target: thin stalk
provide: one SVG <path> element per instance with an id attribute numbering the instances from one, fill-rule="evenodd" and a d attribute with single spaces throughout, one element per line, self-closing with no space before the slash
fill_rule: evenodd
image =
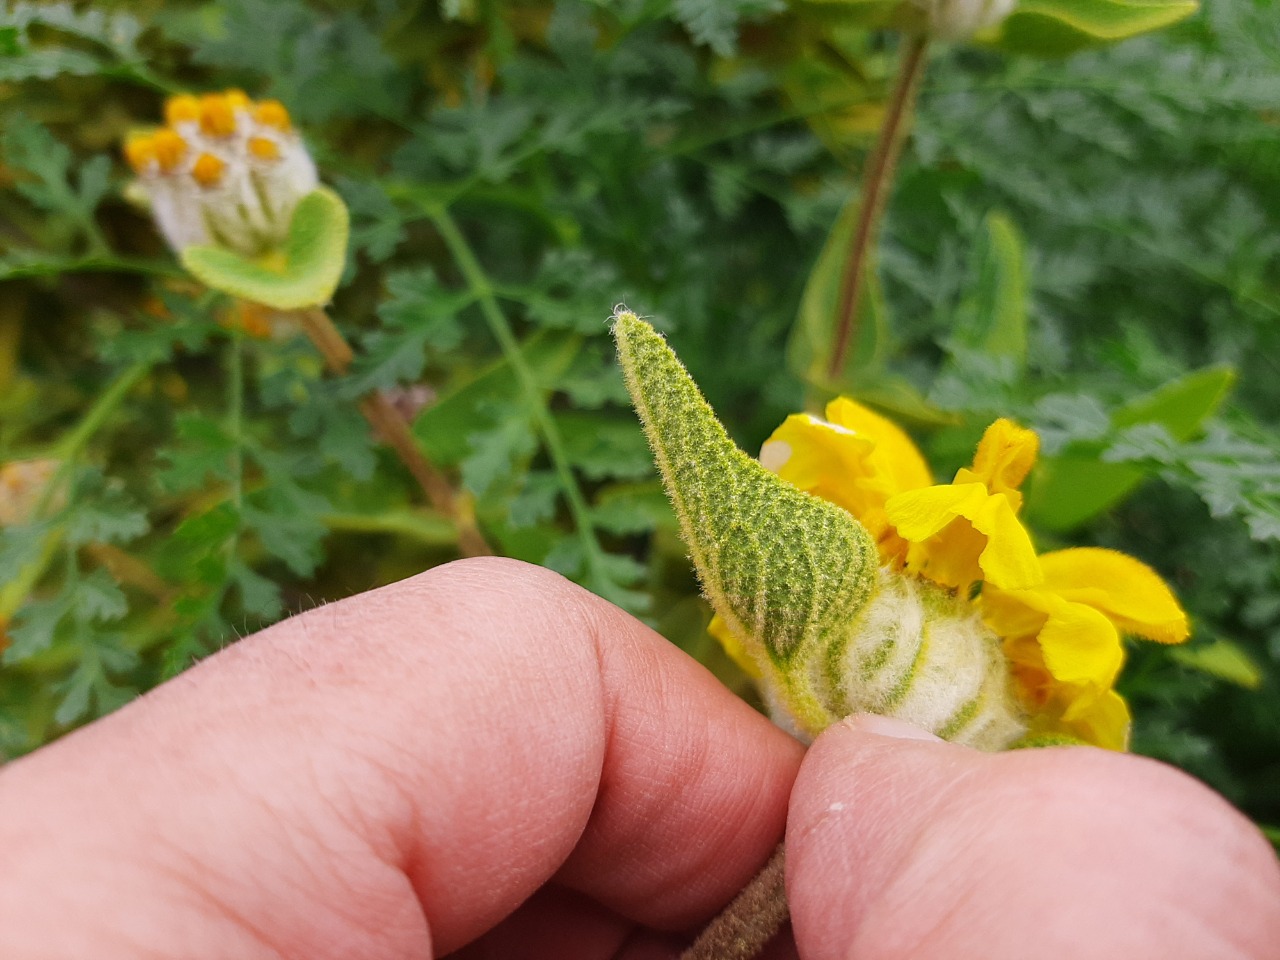
<path id="1" fill-rule="evenodd" d="M 141 362 L 125 370 L 101 394 L 82 420 L 50 451 L 50 456 L 61 462 L 45 487 L 33 511 L 33 517 L 38 520 L 46 514 L 61 488 L 73 471 L 83 450 L 116 410 L 132 388 L 151 371 L 151 362 Z M 0 587 L 0 624 L 8 620 L 23 604 L 47 569 L 62 538 L 62 530 L 56 528 L 49 531 L 39 557 L 20 571 L 12 580 Z"/>
<path id="2" fill-rule="evenodd" d="M 785 894 L 785 848 L 781 843 L 763 869 L 753 878 L 724 910 L 712 920 L 695 941 L 681 956 L 680 960 L 750 960 L 757 957 L 782 928 L 790 916 Z"/>
<path id="3" fill-rule="evenodd" d="M 17 368 L 17 357 L 23 330 L 23 317 L 25 306 L 25 293 L 20 286 L 15 286 L 0 303 L 0 394 L 6 392 L 14 380 Z"/>
<path id="4" fill-rule="evenodd" d="M 376 514 L 366 514 L 347 512 L 335 512 L 326 514 L 321 518 L 328 528 L 335 531 L 362 533 L 387 534 L 412 538 L 422 543 L 437 546 L 452 543 L 456 532 L 451 521 L 437 513 L 417 512 L 383 512 Z"/>
<path id="5" fill-rule="evenodd" d="M 113 414 L 128 394 L 151 370 L 153 363 L 144 361 L 131 366 L 110 383 L 76 427 L 67 434 L 54 447 L 50 455 L 61 462 L 58 469 L 43 492 L 35 510 L 35 517 L 42 516 L 73 469 L 85 447 Z"/>
<path id="6" fill-rule="evenodd" d="M 87 444 L 115 411 L 130 390 L 150 372 L 152 366 L 151 362 L 140 362 L 128 368 L 109 384 L 77 426 L 71 431 L 55 446 L 52 456 L 65 461 L 75 460 Z"/>
<path id="7" fill-rule="evenodd" d="M 573 474 L 562 438 L 535 378 L 519 348 L 519 343 L 496 298 L 495 289 L 467 240 L 446 208 L 433 204 L 426 211 L 451 253 L 505 358 L 512 368 L 521 386 L 565 497 L 582 549 L 589 580 L 595 589 L 603 589 L 609 581 L 604 564 L 604 552 L 595 536 L 588 504 Z"/>
<path id="8" fill-rule="evenodd" d="M 904 131 L 913 108 L 925 64 L 928 42 L 927 35 L 919 34 L 906 39 L 893 92 L 863 178 L 857 224 L 842 279 L 838 321 L 833 342 L 828 374 L 831 380 L 837 381 L 843 372 L 851 346 L 857 341 L 859 319 L 859 302 L 872 249 L 876 241 L 887 195 L 891 187 L 904 140 Z"/>
<path id="9" fill-rule="evenodd" d="M 457 496 L 446 478 L 432 465 L 419 448 L 404 417 L 381 392 L 375 392 L 359 401 L 359 409 L 378 435 L 393 449 L 422 489 L 434 509 L 452 520 L 456 529 L 459 549 L 466 556 L 492 555 L 493 551 L 480 533 L 468 504 Z M 329 370 L 336 375 L 342 375 L 348 370 L 354 357 L 352 348 L 322 308 L 315 307 L 295 312 L 303 328 L 321 354 Z"/>
<path id="10" fill-rule="evenodd" d="M 234 559 L 239 543 L 239 526 L 243 503 L 244 437 L 244 340 L 241 332 L 232 330 L 228 351 L 227 430 L 233 441 L 230 457 L 231 499 L 237 519 L 237 531 L 228 539 L 227 554 L 229 562 Z"/>

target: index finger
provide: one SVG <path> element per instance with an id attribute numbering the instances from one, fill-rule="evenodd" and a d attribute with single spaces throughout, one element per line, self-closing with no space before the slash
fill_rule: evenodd
<path id="1" fill-rule="evenodd" d="M 684 928 L 715 912 L 766 860 L 780 836 L 801 747 L 729 693 L 704 669 L 633 618 L 544 569 L 489 558 L 455 563 L 404 582 L 312 611 L 248 638 L 116 714 L 0 772 L 0 848 L 8 851 L 0 882 L 0 956 L 210 956 L 400 957 L 447 953 L 498 921 L 553 875 L 635 921 L 664 928 Z"/>

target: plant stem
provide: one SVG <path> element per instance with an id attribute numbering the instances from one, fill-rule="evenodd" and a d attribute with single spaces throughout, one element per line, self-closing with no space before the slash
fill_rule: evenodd
<path id="1" fill-rule="evenodd" d="M 425 544 L 438 546 L 451 543 L 455 534 L 454 527 L 450 520 L 434 512 L 428 513 L 424 511 L 417 512 L 395 511 L 382 511 L 376 514 L 365 514 L 349 512 L 337 512 L 325 514 L 322 518 L 326 526 L 336 531 L 398 535 L 413 538 Z"/>
<path id="2" fill-rule="evenodd" d="M 680 960 L 753 960 L 782 928 L 790 915 L 785 894 L 785 848 L 781 843 L 765 866 L 720 914 L 713 919 L 693 943 L 681 956 Z"/>
<path id="3" fill-rule="evenodd" d="M 150 372 L 153 364 L 144 361 L 131 366 L 113 380 L 98 398 L 80 423 L 55 446 L 52 456 L 65 461 L 75 460 L 88 442 L 111 416 L 130 390 Z"/>
<path id="4" fill-rule="evenodd" d="M 230 456 L 231 498 L 235 513 L 237 526 L 234 534 L 228 539 L 226 550 L 229 563 L 234 560 L 239 543 L 242 524 L 244 457 L 244 353 L 243 334 L 237 330 L 232 330 L 230 337 L 228 360 L 227 428 L 234 443 Z"/>
<path id="5" fill-rule="evenodd" d="M 420 450 L 404 417 L 381 392 L 375 392 L 359 401 L 359 409 L 376 432 L 396 453 L 418 483 L 434 509 L 452 520 L 456 529 L 459 549 L 466 556 L 484 556 L 494 554 L 477 527 L 471 511 L 459 500 L 449 482 L 430 462 Z M 306 333 L 320 352 L 329 370 L 336 375 L 345 374 L 355 356 L 352 348 L 323 309 L 312 307 L 296 313 Z"/>
<path id="6" fill-rule="evenodd" d="M 923 33 L 906 37 L 892 96 L 862 180 L 860 205 L 854 235 L 842 279 L 838 322 L 833 342 L 828 374 L 831 380 L 838 381 L 842 374 L 852 345 L 856 342 L 859 322 L 859 302 L 872 249 L 876 240 L 886 198 L 893 181 L 904 138 L 903 134 L 914 104 L 926 58 L 928 39 Z"/>
<path id="7" fill-rule="evenodd" d="M 140 362 L 126 369 L 103 391 L 82 420 L 54 446 L 49 455 L 61 462 L 42 492 L 32 514 L 34 520 L 42 519 L 56 498 L 59 490 L 71 475 L 84 448 L 116 410 L 132 388 L 151 371 L 151 362 Z M 49 531 L 38 558 L 20 571 L 7 583 L 0 585 L 0 627 L 20 608 L 45 572 L 61 539 L 62 531 L 56 528 Z"/>
<path id="8" fill-rule="evenodd" d="M 26 303 L 26 295 L 21 285 L 14 285 L 11 291 L 0 303 L 0 394 L 7 392 L 15 377 L 17 366 L 17 358 L 23 331 L 23 316 Z"/>
<path id="9" fill-rule="evenodd" d="M 520 350 L 518 341 L 497 300 L 494 287 L 465 237 L 445 206 L 432 204 L 425 209 L 450 251 L 504 356 L 512 368 L 525 396 L 565 497 L 583 552 L 589 586 L 599 592 L 608 592 L 609 578 L 605 568 L 603 551 L 594 533 L 589 507 L 570 466 L 562 438 L 535 378 Z"/>

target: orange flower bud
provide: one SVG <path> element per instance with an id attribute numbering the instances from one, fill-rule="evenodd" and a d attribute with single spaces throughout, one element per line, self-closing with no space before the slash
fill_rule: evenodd
<path id="1" fill-rule="evenodd" d="M 169 129 L 161 129 L 155 133 L 152 139 L 152 147 L 161 171 L 167 173 L 174 171 L 187 152 L 187 143 L 181 136 Z"/>
<path id="2" fill-rule="evenodd" d="M 208 135 L 219 137 L 230 136 L 236 130 L 236 118 L 233 104 L 225 95 L 209 94 L 200 98 L 200 123 L 202 131 Z"/>
<path id="3" fill-rule="evenodd" d="M 248 150 L 254 158 L 266 161 L 275 161 L 281 158 L 280 145 L 274 140 L 263 137 L 251 137 L 248 142 Z"/>
<path id="4" fill-rule="evenodd" d="M 266 100 L 258 103 L 254 111 L 254 118 L 258 123 L 284 131 L 289 130 L 291 125 L 289 114 L 283 104 L 276 100 Z"/>
<path id="5" fill-rule="evenodd" d="M 127 139 L 124 146 L 124 156 L 135 172 L 142 173 L 147 169 L 151 162 L 157 159 L 153 136 L 136 134 Z"/>
<path id="6" fill-rule="evenodd" d="M 221 180 L 226 167 L 225 161 L 212 154 L 203 153 L 196 160 L 192 168 L 192 177 L 204 188 L 216 187 Z"/>
<path id="7" fill-rule="evenodd" d="M 188 94 L 182 94 L 171 97 L 165 102 L 164 113 L 166 123 L 173 126 L 186 122 L 197 122 L 200 118 L 200 102 L 195 96 Z"/>

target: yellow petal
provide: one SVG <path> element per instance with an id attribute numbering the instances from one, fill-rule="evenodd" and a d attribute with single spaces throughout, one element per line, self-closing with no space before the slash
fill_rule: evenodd
<path id="1" fill-rule="evenodd" d="M 723 619 L 717 614 L 712 619 L 708 627 L 708 631 L 721 645 L 727 655 L 746 673 L 753 678 L 758 679 L 761 675 L 760 668 L 748 654 L 744 646 L 731 631 Z"/>
<path id="2" fill-rule="evenodd" d="M 1123 663 L 1124 656 L 1119 633 L 1107 618 L 1089 606 L 1059 599 L 1037 635 L 1046 668 L 1057 681 L 1073 684 L 1087 684 L 1104 689 L 1112 685 Z"/>
<path id="3" fill-rule="evenodd" d="M 941 532 L 946 526 L 959 517 L 978 513 L 988 498 L 988 493 L 981 484 L 942 484 L 893 496 L 886 505 L 889 518 L 901 536 L 914 543 L 920 543 Z"/>
<path id="4" fill-rule="evenodd" d="M 1062 714 L 1062 723 L 1071 733 L 1085 741 L 1106 749 L 1125 751 L 1128 747 L 1131 719 L 1126 700 L 1113 690 L 1106 690 L 1096 695 L 1088 691 L 1082 691 L 1082 696 L 1070 703 Z"/>
<path id="5" fill-rule="evenodd" d="M 981 483 L 939 485 L 897 495 L 886 503 L 887 517 L 903 538 L 922 547 L 909 553 L 908 562 L 921 573 L 948 586 L 965 587 L 979 577 L 1005 589 L 1024 589 L 1040 583 L 1042 576 L 1030 537 L 1022 526 L 1007 498 L 999 495 L 992 496 Z"/>
<path id="6" fill-rule="evenodd" d="M 909 436 L 894 423 L 847 397 L 839 397 L 827 404 L 826 415 L 829 421 L 874 441 L 873 466 L 884 477 L 888 495 L 929 486 L 933 483 L 933 477 L 921 453 Z"/>
<path id="7" fill-rule="evenodd" d="M 999 636 L 1007 641 L 1023 638 L 1034 638 L 1043 626 L 1052 608 L 1051 600 L 1036 590 L 1002 590 L 992 584 L 985 584 L 978 601 L 985 622 Z"/>
<path id="8" fill-rule="evenodd" d="M 992 494 L 1016 492 L 1036 461 L 1040 441 L 1034 431 L 1022 427 L 1007 419 L 1000 418 L 988 427 L 978 446 L 973 463 L 972 473 Z"/>
<path id="9" fill-rule="evenodd" d="M 1090 606 L 1104 614 L 1122 631 L 1163 643 L 1179 643 L 1189 636 L 1188 619 L 1169 587 L 1150 567 L 1123 553 L 1100 548 L 1075 548 L 1045 554 L 1040 558 L 1045 577 L 1044 589 L 1052 591 L 1065 599 Z"/>
<path id="10" fill-rule="evenodd" d="M 1023 589 L 1037 584 L 1043 577 L 1030 536 L 1017 517 L 1014 508 L 1004 495 L 990 496 L 976 516 L 968 518 L 975 528 L 989 539 L 987 545 L 979 559 L 985 581 L 1009 589 Z"/>

